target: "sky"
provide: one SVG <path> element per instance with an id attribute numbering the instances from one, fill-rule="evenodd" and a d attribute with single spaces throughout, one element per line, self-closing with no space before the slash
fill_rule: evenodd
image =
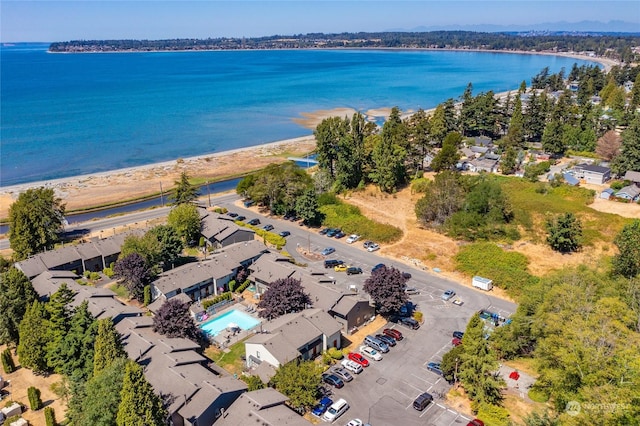
<path id="1" fill-rule="evenodd" d="M 427 30 L 446 27 L 481 30 L 470 26 L 485 25 L 511 26 L 516 30 L 526 30 L 535 24 L 565 22 L 596 21 L 602 22 L 619 21 L 636 24 L 640 33 L 640 0 L 609 1 L 605 0 L 536 0 L 464 1 L 329 0 L 250 1 L 246 0 L 208 1 L 171 1 L 147 0 L 137 1 L 115 0 L 106 1 L 90 0 L 60 1 L 0 0 L 0 42 L 57 41 L 103 39 L 150 39 L 265 36 L 278 34 L 282 35 L 321 32 L 327 33 L 400 30 Z"/>

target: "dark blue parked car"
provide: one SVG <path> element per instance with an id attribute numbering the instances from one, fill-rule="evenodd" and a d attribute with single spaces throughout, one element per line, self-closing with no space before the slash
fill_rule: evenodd
<path id="1" fill-rule="evenodd" d="M 327 397 L 323 397 L 316 406 L 312 409 L 312 414 L 317 417 L 321 417 L 324 413 L 333 403 L 331 399 Z"/>

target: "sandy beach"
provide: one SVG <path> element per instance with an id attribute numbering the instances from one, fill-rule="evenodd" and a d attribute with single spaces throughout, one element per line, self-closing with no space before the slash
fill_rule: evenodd
<path id="1" fill-rule="evenodd" d="M 330 117 L 351 117 L 357 110 L 346 107 L 339 107 L 329 110 L 320 110 L 300 113 L 300 117 L 291 118 L 294 122 L 308 129 L 310 135 L 251 147 L 220 152 L 153 164 L 73 177 L 15 185 L 0 188 L 0 218 L 7 218 L 10 205 L 26 189 L 44 186 L 53 188 L 66 205 L 67 211 L 72 211 L 139 198 L 152 194 L 170 190 L 182 172 L 186 171 L 191 176 L 215 181 L 237 175 L 241 172 L 252 172 L 273 163 L 285 162 L 288 156 L 300 156 L 315 150 L 315 139 L 312 134 L 313 129 L 324 119 Z M 593 57 L 571 53 L 505 51 L 501 53 L 528 54 L 537 54 L 563 56 L 600 63 L 608 70 L 618 62 L 605 58 Z M 379 108 L 361 111 L 369 121 L 389 117 L 391 106 L 380 106 Z M 508 91 L 496 94 L 499 99 L 518 90 L 516 86 L 512 91 Z M 403 119 L 415 111 L 402 111 Z"/>

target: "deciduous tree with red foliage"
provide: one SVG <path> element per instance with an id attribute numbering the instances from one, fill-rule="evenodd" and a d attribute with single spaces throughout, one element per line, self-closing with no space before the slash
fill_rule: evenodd
<path id="1" fill-rule="evenodd" d="M 135 297 L 139 301 L 143 301 L 144 297 L 144 287 L 151 281 L 152 273 L 145 260 L 142 256 L 137 253 L 132 253 L 122 258 L 117 260 L 114 267 L 114 273 L 117 278 L 122 279 L 125 286 L 134 298 Z"/>
<path id="2" fill-rule="evenodd" d="M 405 285 L 407 280 L 399 270 L 393 267 L 382 267 L 371 274 L 371 277 L 366 280 L 363 288 L 371 297 L 375 302 L 377 312 L 383 315 L 387 315 L 397 312 L 408 300 L 408 296 L 405 292 Z"/>
<path id="3" fill-rule="evenodd" d="M 189 312 L 189 302 L 182 302 L 174 298 L 166 301 L 158 310 L 153 318 L 153 330 L 170 338 L 187 338 L 196 341 L 200 338 L 200 333 Z"/>
<path id="4" fill-rule="evenodd" d="M 259 316 L 271 320 L 287 313 L 298 312 L 306 308 L 311 302 L 309 295 L 304 292 L 301 281 L 293 278 L 283 278 L 270 283 L 268 290 L 264 294 L 261 301 L 257 305 L 259 309 Z"/>

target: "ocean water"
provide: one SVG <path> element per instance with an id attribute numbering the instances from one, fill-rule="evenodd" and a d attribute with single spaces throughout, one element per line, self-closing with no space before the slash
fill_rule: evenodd
<path id="1" fill-rule="evenodd" d="M 516 90 L 522 80 L 528 80 L 547 65 L 554 72 L 585 62 L 565 57 L 492 53 L 370 50 L 304 50 L 65 54 L 48 54 L 46 44 L 18 44 L 0 47 L 0 185 L 4 186 L 110 170 L 222 151 L 307 135 L 312 132 L 291 121 L 302 113 L 347 106 L 362 111 L 374 108 L 398 106 L 403 110 L 428 109 L 449 98 L 458 98 L 471 81 L 475 92 Z"/>

